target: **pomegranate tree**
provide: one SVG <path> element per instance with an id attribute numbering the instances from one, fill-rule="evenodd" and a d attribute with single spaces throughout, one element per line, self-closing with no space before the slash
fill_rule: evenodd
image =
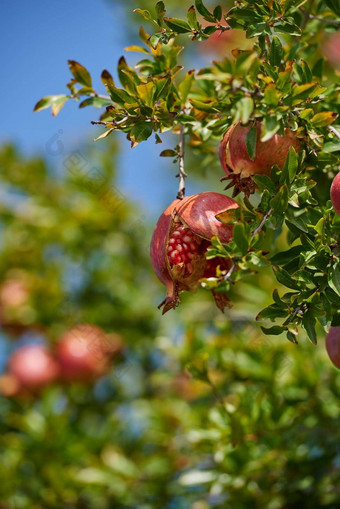
<path id="1" fill-rule="evenodd" d="M 218 220 L 216 216 L 229 210 L 237 209 L 239 205 L 232 199 L 224 195 L 213 192 L 205 192 L 173 201 L 160 217 L 156 225 L 151 242 L 151 259 L 154 271 L 159 279 L 167 288 L 167 294 L 165 300 L 158 306 L 163 308 L 163 314 L 179 304 L 179 294 L 182 290 L 193 291 L 197 289 L 202 278 L 215 276 L 217 265 L 223 271 L 227 271 L 230 266 L 230 260 L 218 256 L 209 262 L 206 258 L 206 254 L 213 236 L 218 236 L 222 243 L 228 243 L 232 236 L 233 227 Z M 216 305 L 222 309 L 228 304 L 225 298 L 222 303 L 220 295 L 214 294 Z"/>
<path id="2" fill-rule="evenodd" d="M 317 37 L 323 31 L 330 33 L 339 23 L 337 1 L 292 2 L 255 2 L 240 0 L 229 6 L 206 7 L 205 0 L 195 0 L 182 18 L 172 18 L 164 1 L 158 1 L 153 10 L 136 9 L 152 26 L 151 33 L 140 30 L 141 45 L 125 48 L 144 54 L 132 69 L 124 56 L 119 59 L 117 73 L 120 85 L 105 68 L 101 76 L 107 95 L 93 88 L 94 81 L 85 66 L 73 60 L 68 60 L 71 76 L 66 95 L 47 95 L 36 104 L 35 112 L 50 107 L 55 116 L 70 99 L 81 102 L 80 107 L 92 106 L 105 108 L 92 124 L 100 127 L 96 140 L 103 140 L 119 131 L 125 134 L 132 148 L 153 137 L 157 144 L 165 141 L 164 133 L 171 131 L 175 141 L 161 151 L 161 157 L 170 157 L 178 167 L 179 187 L 171 192 L 169 202 L 177 196 L 158 221 L 152 241 L 151 255 L 154 271 L 168 290 L 162 305 L 163 313 L 178 305 L 180 291 L 195 291 L 203 278 L 217 275 L 214 281 L 209 281 L 219 308 L 224 309 L 231 284 L 271 266 L 273 279 L 288 290 L 281 296 L 273 292 L 273 302 L 257 314 L 257 320 L 269 320 L 280 324 L 261 328 L 266 335 L 284 333 L 294 344 L 302 327 L 314 343 L 317 323 L 329 327 L 337 311 L 340 293 L 339 229 L 331 214 L 326 213 L 329 178 L 338 166 L 340 130 L 338 122 L 338 87 L 336 73 L 329 73 L 329 64 L 324 66 Z M 233 228 L 218 221 L 218 212 L 238 206 L 231 198 L 210 192 L 185 198 L 185 180 L 190 174 L 185 155 L 188 146 L 209 176 L 219 150 L 222 167 L 234 196 L 243 191 L 242 209 Z M 197 42 L 200 48 L 217 47 L 222 40 L 234 40 L 235 32 L 244 34 L 246 44 L 232 48 L 231 55 L 205 63 L 202 69 L 187 68 L 183 73 L 179 45 L 188 37 L 190 47 Z M 213 235 L 220 237 L 222 245 L 216 242 L 213 253 L 214 259 L 208 263 L 206 256 Z M 150 198 L 156 193 L 150 186 Z M 336 180 L 331 193 L 336 194 Z M 208 196 L 211 202 L 205 211 Z M 256 191 L 256 197 L 248 199 Z"/>
<path id="3" fill-rule="evenodd" d="M 283 136 L 276 134 L 268 141 L 261 141 L 261 136 L 262 126 L 261 122 L 256 121 L 256 123 L 245 126 L 238 122 L 230 127 L 225 134 L 220 144 L 219 152 L 221 164 L 226 176 L 224 180 L 230 179 L 231 181 L 227 188 L 234 187 L 233 197 L 242 191 L 248 196 L 254 192 L 255 186 L 251 176 L 261 174 L 270 175 L 270 171 L 273 165 L 277 165 L 280 169 L 284 166 L 290 147 L 294 147 L 295 151 L 299 151 L 300 147 L 300 143 L 295 133 L 286 128 Z M 254 127 L 256 127 L 256 142 L 255 157 L 251 159 L 248 153 L 246 142 L 247 136 L 250 131 Z"/>

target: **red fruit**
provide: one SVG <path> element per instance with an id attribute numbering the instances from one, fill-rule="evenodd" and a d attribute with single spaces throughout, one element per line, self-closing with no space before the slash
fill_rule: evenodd
<path id="1" fill-rule="evenodd" d="M 326 349 L 329 357 L 332 362 L 336 367 L 340 369 L 340 326 L 335 326 L 330 328 L 330 330 L 326 337 Z"/>
<path id="2" fill-rule="evenodd" d="M 211 192 L 205 192 L 172 202 L 160 217 L 156 225 L 151 242 L 151 247 L 150 251 L 153 268 L 158 278 L 167 288 L 167 294 L 166 298 L 159 307 L 163 306 L 163 314 L 179 304 L 179 293 L 184 290 L 193 291 L 197 289 L 202 278 L 215 276 L 218 264 L 222 270 L 227 270 L 230 266 L 230 261 L 223 258 L 217 258 L 207 262 L 205 254 L 210 245 L 210 241 L 213 236 L 218 236 L 223 243 L 228 243 L 232 236 L 233 226 L 222 223 L 216 216 L 225 212 L 239 207 L 238 203 L 223 194 Z M 222 310 L 229 304 L 223 293 L 214 295 L 217 306 Z"/>
<path id="3" fill-rule="evenodd" d="M 335 211 L 339 216 L 340 214 L 340 171 L 335 177 L 332 183 L 330 191 L 330 195 L 333 207 Z"/>
<path id="4" fill-rule="evenodd" d="M 109 367 L 109 361 L 111 356 L 122 348 L 122 343 L 121 338 L 115 335 L 106 334 L 102 329 L 96 326 L 87 324 L 80 324 L 66 331 L 61 337 L 57 346 L 57 356 L 60 366 L 62 379 L 70 381 L 91 381 L 105 373 Z"/>
<path id="5" fill-rule="evenodd" d="M 17 380 L 23 390 L 30 390 L 34 391 L 43 387 L 49 384 L 57 378 L 59 370 L 57 362 L 55 361 L 46 347 L 39 345 L 29 345 L 18 348 L 9 359 L 8 368 L 8 373 Z"/>
<path id="6" fill-rule="evenodd" d="M 264 142 L 260 141 L 261 135 L 261 123 L 256 121 L 257 131 L 256 156 L 252 161 L 248 154 L 246 144 L 246 137 L 253 125 L 243 126 L 240 121 L 230 127 L 224 136 L 220 144 L 219 154 L 222 167 L 227 176 L 223 179 L 231 179 L 231 183 L 226 188 L 234 187 L 233 197 L 242 191 L 248 196 L 253 193 L 255 189 L 255 185 L 251 177 L 254 175 L 263 174 L 270 175 L 270 171 L 273 165 L 277 165 L 280 169 L 284 166 L 290 147 L 294 147 L 295 151 L 300 151 L 300 143 L 294 132 L 286 128 L 284 136 L 280 136 L 276 134 L 269 140 Z"/>

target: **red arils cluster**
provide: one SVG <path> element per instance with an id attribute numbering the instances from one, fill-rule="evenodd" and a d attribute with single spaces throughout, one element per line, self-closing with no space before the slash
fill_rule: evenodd
<path id="1" fill-rule="evenodd" d="M 182 264 L 184 265 L 186 274 L 190 274 L 192 271 L 192 260 L 195 254 L 199 254 L 199 246 L 194 235 L 189 228 L 183 227 L 185 226 L 179 224 L 169 237 L 167 253 L 171 267 Z"/>

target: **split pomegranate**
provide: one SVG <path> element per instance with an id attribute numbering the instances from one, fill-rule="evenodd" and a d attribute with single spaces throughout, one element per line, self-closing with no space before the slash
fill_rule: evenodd
<path id="1" fill-rule="evenodd" d="M 332 183 L 330 191 L 330 195 L 333 207 L 335 211 L 339 216 L 340 214 L 340 172 L 339 172 L 334 179 Z"/>
<path id="2" fill-rule="evenodd" d="M 208 261 L 205 256 L 213 236 L 218 236 L 222 243 L 228 243 L 232 236 L 233 226 L 222 222 L 216 217 L 224 212 L 240 207 L 234 200 L 222 194 L 211 192 L 205 192 L 172 202 L 160 217 L 156 225 L 151 242 L 150 254 L 154 271 L 158 278 L 167 288 L 167 296 L 159 307 L 163 307 L 163 314 L 180 303 L 179 294 L 182 290 L 193 291 L 197 289 L 201 279 L 215 276 L 218 265 L 222 271 L 227 271 L 231 265 L 230 260 L 223 258 L 216 258 Z M 218 307 L 223 311 L 228 304 L 228 300 L 225 294 L 214 294 L 215 300 Z"/>
<path id="3" fill-rule="evenodd" d="M 10 358 L 8 364 L 8 374 L 19 383 L 21 389 L 31 391 L 35 391 L 44 387 L 52 382 L 57 378 L 59 371 L 58 365 L 46 347 L 39 345 L 26 345 L 17 349 Z"/>
<path id="4" fill-rule="evenodd" d="M 260 140 L 262 123 L 256 120 L 257 135 L 256 150 L 256 154 L 253 160 L 248 155 L 246 144 L 246 136 L 254 125 L 242 126 L 241 122 L 238 122 L 229 128 L 225 134 L 220 144 L 219 154 L 222 167 L 227 176 L 222 180 L 232 180 L 226 189 L 234 186 L 233 197 L 242 191 L 248 196 L 254 192 L 255 188 L 255 184 L 252 179 L 253 175 L 263 174 L 270 175 L 271 166 L 277 165 L 280 169 L 284 166 L 290 147 L 294 147 L 295 151 L 300 151 L 300 143 L 294 132 L 286 128 L 283 136 L 276 134 L 269 140 L 264 142 Z"/>
<path id="5" fill-rule="evenodd" d="M 340 369 L 340 326 L 335 326 L 330 328 L 330 330 L 326 337 L 326 349 L 329 357 L 332 362 L 336 367 Z"/>
<path id="6" fill-rule="evenodd" d="M 60 364 L 61 378 L 68 381 L 91 381 L 101 376 L 107 371 L 110 366 L 110 357 L 122 349 L 122 341 L 119 336 L 111 334 L 106 334 L 104 330 L 96 326 L 88 324 L 80 324 L 66 331 L 59 340 L 57 347 L 57 358 Z"/>

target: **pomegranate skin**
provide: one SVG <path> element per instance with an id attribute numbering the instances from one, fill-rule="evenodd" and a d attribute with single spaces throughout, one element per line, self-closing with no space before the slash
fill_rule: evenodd
<path id="1" fill-rule="evenodd" d="M 280 169 L 284 166 L 290 147 L 294 148 L 297 153 L 300 149 L 300 143 L 293 131 L 285 129 L 284 137 L 276 134 L 269 140 L 264 142 L 260 141 L 262 125 L 260 121 L 256 121 L 257 134 L 256 153 L 254 160 L 251 160 L 248 154 L 246 146 L 246 137 L 253 125 L 243 126 L 240 121 L 230 127 L 224 136 L 220 144 L 219 151 L 220 160 L 222 167 L 228 178 L 233 178 L 229 187 L 235 186 L 235 195 L 242 191 L 248 195 L 254 192 L 255 187 L 251 180 L 242 182 L 243 179 L 248 179 L 254 175 L 263 174 L 270 175 L 270 171 L 273 165 L 277 165 Z"/>
<path id="2" fill-rule="evenodd" d="M 182 200 L 176 199 L 171 203 L 159 218 L 156 224 L 151 240 L 150 251 L 151 262 L 155 273 L 159 280 L 166 286 L 169 281 L 168 269 L 167 267 L 164 255 L 164 246 L 166 245 L 169 232 L 171 226 L 173 213 L 176 207 Z"/>
<path id="3" fill-rule="evenodd" d="M 340 215 L 340 171 L 335 177 L 332 183 L 330 191 L 330 196 L 332 203 L 334 209 L 337 214 Z"/>
<path id="4" fill-rule="evenodd" d="M 212 236 L 218 236 L 222 243 L 228 243 L 232 236 L 233 226 L 224 224 L 215 217 L 227 210 L 236 209 L 239 207 L 238 203 L 226 196 L 215 192 L 204 192 L 197 195 L 190 196 L 180 202 L 176 207 L 177 214 L 181 217 L 182 221 L 197 235 L 207 240 L 211 240 Z"/>
<path id="5" fill-rule="evenodd" d="M 233 227 L 218 220 L 217 216 L 229 210 L 239 208 L 238 203 L 222 194 L 211 192 L 206 192 L 173 201 L 160 217 L 157 223 L 152 237 L 150 249 L 151 259 L 154 271 L 159 280 L 167 287 L 166 297 L 159 307 L 163 307 L 163 314 L 180 303 L 179 294 L 182 290 L 193 291 L 198 288 L 200 279 L 206 276 L 207 261 L 204 254 L 208 247 L 213 236 L 218 236 L 224 244 L 231 240 Z M 215 294 L 215 300 L 219 308 L 223 310 L 228 304 L 228 299 Z M 185 233 L 188 228 L 195 237 L 190 241 L 184 237 L 191 237 Z M 181 259 L 182 254 L 188 261 L 184 263 L 173 263 L 177 259 Z M 192 243 L 193 250 L 189 255 L 187 242 Z M 177 238 L 179 244 L 173 244 Z M 188 266 L 191 267 L 188 274 Z M 179 238 L 183 234 L 183 238 Z"/>
<path id="6" fill-rule="evenodd" d="M 61 378 L 66 381 L 77 381 L 82 382 L 91 381 L 103 375 L 108 369 L 110 365 L 109 361 L 111 356 L 116 353 L 122 348 L 122 344 L 121 340 L 118 336 L 106 334 L 103 329 L 93 325 L 87 324 L 80 324 L 66 331 L 60 338 L 57 347 L 57 357 L 60 367 Z"/>
<path id="7" fill-rule="evenodd" d="M 39 345 L 29 345 L 18 348 L 9 359 L 8 368 L 8 373 L 14 377 L 23 389 L 32 390 L 37 390 L 51 383 L 57 378 L 59 371 L 58 365 L 46 347 Z"/>
<path id="8" fill-rule="evenodd" d="M 325 340 L 326 348 L 327 352 L 330 359 L 334 366 L 340 369 L 340 326 L 331 327 L 326 337 L 326 342 Z"/>

